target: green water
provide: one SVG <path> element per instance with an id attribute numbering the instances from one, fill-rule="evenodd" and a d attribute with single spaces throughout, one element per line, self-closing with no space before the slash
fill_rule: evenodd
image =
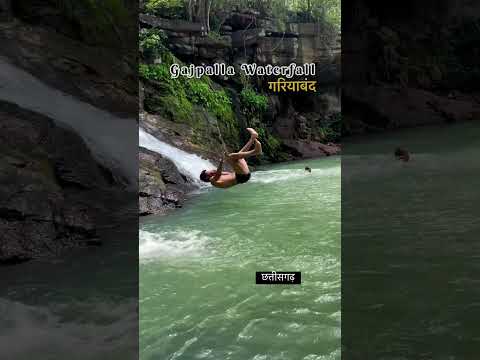
<path id="1" fill-rule="evenodd" d="M 473 123 L 420 128 L 354 139 L 344 143 L 342 159 L 342 334 L 346 359 L 418 359 L 457 360 L 477 359 L 480 341 L 478 329 L 480 289 L 479 285 L 480 261 L 479 181 L 480 171 L 480 125 Z M 397 146 L 405 147 L 411 151 L 411 161 L 407 163 L 394 160 L 393 153 Z"/>
<path id="2" fill-rule="evenodd" d="M 340 158 L 326 158 L 265 168 L 254 173 L 249 183 L 226 190 L 210 189 L 193 198 L 188 206 L 166 217 L 148 219 L 140 228 L 140 358 L 145 359 L 286 360 L 340 359 L 340 353 Z M 255 271 L 302 271 L 302 285 L 255 285 Z M 313 169 L 309 175 L 303 169 L 306 164 Z"/>

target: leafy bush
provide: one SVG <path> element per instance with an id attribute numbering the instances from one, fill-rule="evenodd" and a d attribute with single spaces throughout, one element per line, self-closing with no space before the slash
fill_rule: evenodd
<path id="1" fill-rule="evenodd" d="M 239 9 L 250 9 L 258 11 L 262 16 L 272 18 L 280 29 L 285 29 L 285 24 L 289 22 L 327 22 L 332 25 L 338 30 L 341 23 L 341 7 L 340 0 L 297 0 L 293 1 L 277 0 L 216 0 L 211 2 L 210 23 L 212 29 L 218 29 L 225 19 L 224 14 Z M 188 15 L 188 1 L 178 0 L 147 0 L 145 6 L 145 12 L 166 18 L 175 19 L 187 19 Z"/>
<path id="2" fill-rule="evenodd" d="M 272 158 L 276 158 L 280 149 L 281 144 L 279 140 L 274 136 L 270 134 L 267 138 L 267 143 L 266 141 L 267 147 L 267 149 Z"/>
<path id="3" fill-rule="evenodd" d="M 160 56 L 167 51 L 166 44 L 167 37 L 163 31 L 155 29 L 142 29 L 139 34 L 139 49 L 145 59 L 152 59 L 156 58 Z"/>
<path id="4" fill-rule="evenodd" d="M 148 80 L 155 81 L 159 91 L 152 99 L 145 99 L 145 106 L 147 111 L 158 112 L 159 109 L 170 117 L 174 121 L 189 122 L 193 109 L 192 105 L 187 96 L 181 82 L 177 79 L 172 79 L 170 73 L 168 64 L 163 63 L 154 65 L 140 64 L 139 67 L 139 74 L 141 78 Z"/>
<path id="5" fill-rule="evenodd" d="M 153 15 L 157 15 L 165 18 L 174 19 L 182 19 L 186 18 L 186 6 L 182 0 L 148 0 L 145 6 L 146 12 Z"/>
<path id="6" fill-rule="evenodd" d="M 171 78 L 170 72 L 167 64 L 158 64 L 154 65 L 140 64 L 139 67 L 139 73 L 141 77 L 145 79 L 168 83 L 172 83 L 172 80 L 176 80 Z"/>
<path id="7" fill-rule="evenodd" d="M 246 112 L 252 114 L 261 114 L 267 110 L 268 104 L 267 97 L 263 95 L 259 94 L 253 89 L 250 87 L 245 87 L 240 94 L 240 99 L 243 107 Z"/>
<path id="8" fill-rule="evenodd" d="M 322 124 L 318 130 L 320 135 L 325 142 L 339 142 L 341 138 L 342 130 L 342 120 L 341 113 L 337 113 L 330 116 L 329 120 Z"/>
<path id="9" fill-rule="evenodd" d="M 231 100 L 225 92 L 224 90 L 213 90 L 208 82 L 197 79 L 189 79 L 187 82 L 186 92 L 189 99 L 196 104 L 203 105 L 208 110 L 220 119 L 227 120 L 231 120 L 233 117 L 232 104 Z"/>
<path id="10" fill-rule="evenodd" d="M 257 133 L 258 131 L 260 141 L 262 142 L 262 146 L 264 154 L 269 158 L 273 160 L 277 159 L 280 152 L 281 142 L 265 128 L 262 123 L 256 126 Z"/>
<path id="11" fill-rule="evenodd" d="M 193 111 L 192 104 L 196 104 L 202 106 L 208 111 L 217 117 L 225 126 L 230 131 L 234 131 L 234 115 L 231 100 L 224 90 L 214 90 L 210 80 L 206 77 L 199 79 L 194 78 L 190 79 L 184 77 L 172 78 L 169 69 L 169 64 L 163 63 L 154 65 L 140 64 L 139 69 L 140 77 L 149 80 L 156 81 L 161 93 L 160 97 L 169 97 L 171 104 L 167 104 L 167 108 L 173 106 L 175 109 L 175 113 L 181 114 L 179 120 L 188 121 L 188 113 L 181 109 L 182 106 L 191 113 Z"/>

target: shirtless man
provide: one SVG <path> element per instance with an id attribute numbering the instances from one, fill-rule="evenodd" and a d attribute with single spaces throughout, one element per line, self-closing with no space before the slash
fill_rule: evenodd
<path id="1" fill-rule="evenodd" d="M 239 184 L 246 183 L 250 178 L 251 174 L 245 158 L 262 154 L 262 148 L 261 143 L 257 140 L 258 134 L 253 128 L 247 128 L 247 130 L 250 134 L 250 139 L 240 151 L 236 153 L 225 154 L 218 167 L 216 170 L 203 170 L 200 175 L 200 179 L 205 182 L 209 182 L 214 186 L 220 188 L 228 188 Z M 223 171 L 223 164 L 225 159 L 235 172 L 231 172 Z M 249 150 L 253 144 L 254 145 L 253 149 Z"/>

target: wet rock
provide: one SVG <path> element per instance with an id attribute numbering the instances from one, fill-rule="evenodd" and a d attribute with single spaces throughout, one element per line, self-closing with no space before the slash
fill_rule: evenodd
<path id="1" fill-rule="evenodd" d="M 180 44 L 176 43 L 178 44 L 170 44 L 169 46 L 172 51 L 177 54 L 181 56 L 190 56 L 194 54 L 194 47 L 191 45 L 184 44 Z"/>
<path id="2" fill-rule="evenodd" d="M 287 147 L 292 148 L 297 155 L 297 157 L 306 158 L 312 158 L 316 157 L 336 155 L 340 154 L 341 150 L 340 146 L 335 144 L 331 144 L 327 145 L 319 142 L 311 141 L 300 140 L 282 140 L 283 144 Z"/>
<path id="3" fill-rule="evenodd" d="M 15 3 L 16 12 L 12 15 L 21 17 L 22 21 L 13 21 L 9 24 L 1 24 L 0 39 L 2 43 L 2 54 L 17 66 L 25 70 L 49 85 L 95 106 L 122 116 L 128 116 L 134 118 L 138 108 L 136 80 L 137 81 L 135 61 L 126 56 L 121 56 L 118 51 L 92 46 L 87 44 L 72 33 L 76 29 L 69 29 L 67 24 L 60 22 L 60 15 L 53 7 L 44 5 L 52 5 L 46 0 L 34 7 L 30 7 L 30 2 L 22 1 L 23 5 Z M 51 19 L 51 26 L 45 26 Z M 45 12 L 56 12 L 49 15 Z M 57 26 L 60 31 L 54 31 Z M 32 22 L 27 24 L 23 21 Z M 135 45 L 137 40 L 135 36 Z"/>
<path id="4" fill-rule="evenodd" d="M 67 129 L 58 127 L 51 119 L 6 102 L 0 102 L 0 265 L 8 265 L 40 257 L 57 255 L 66 249 L 83 245 L 88 240 L 94 238 L 102 215 L 98 200 L 102 194 L 113 202 L 118 195 L 114 196 L 110 189 L 118 185 L 111 183 L 80 137 Z"/>
<path id="5" fill-rule="evenodd" d="M 309 136 L 309 128 L 308 126 L 306 117 L 305 117 L 301 115 L 297 115 L 296 120 L 297 129 L 298 137 L 301 139 L 307 139 Z"/>
<path id="6" fill-rule="evenodd" d="M 255 24 L 256 16 L 255 14 L 239 13 L 233 13 L 229 19 L 227 19 L 227 22 L 230 27 L 234 30 L 243 30 L 248 28 L 252 28 L 256 26 Z"/>
<path id="7" fill-rule="evenodd" d="M 431 92 L 415 88 L 404 89 L 393 86 L 389 87 L 371 86 L 359 88 L 346 88 L 344 92 L 348 104 L 356 109 L 357 123 L 346 117 L 352 133 L 358 132 L 410 127 L 424 125 L 439 124 L 447 122 L 456 122 L 480 119 L 480 105 L 471 99 L 465 98 L 456 99 L 437 95 Z"/>
<path id="8" fill-rule="evenodd" d="M 162 214 L 171 208 L 181 207 L 186 194 L 194 188 L 185 176 L 180 173 L 173 162 L 150 150 L 140 147 L 139 152 L 139 215 Z"/>

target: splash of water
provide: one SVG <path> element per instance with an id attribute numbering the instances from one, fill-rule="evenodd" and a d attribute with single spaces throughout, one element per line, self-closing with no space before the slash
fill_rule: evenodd
<path id="1" fill-rule="evenodd" d="M 17 104 L 21 107 L 44 115 L 52 119 L 60 126 L 72 129 L 82 137 L 98 161 L 108 168 L 114 171 L 118 171 L 129 179 L 130 183 L 134 183 L 138 175 L 137 170 L 132 164 L 137 164 L 137 154 L 136 123 L 135 119 L 121 118 L 79 100 L 47 85 L 28 73 L 9 63 L 4 59 L 0 58 L 0 99 Z"/>
<path id="2" fill-rule="evenodd" d="M 139 246 L 139 255 L 141 260 L 147 260 L 162 257 L 172 257 L 189 255 L 194 256 L 198 256 L 205 247 L 205 245 L 210 239 L 199 231 L 175 231 L 171 232 L 155 233 L 143 230 L 139 230 L 139 237 L 140 241 Z"/>
<path id="3" fill-rule="evenodd" d="M 253 174 L 251 182 L 254 183 L 261 183 L 266 184 L 287 181 L 309 179 L 320 177 L 329 176 L 340 176 L 340 167 L 330 167 L 332 168 L 312 169 L 312 173 L 308 173 L 301 169 L 286 169 L 278 170 L 256 171 Z"/>
<path id="4" fill-rule="evenodd" d="M 215 166 L 211 162 L 200 157 L 194 154 L 188 153 L 175 147 L 161 141 L 152 135 L 147 133 L 141 128 L 139 128 L 139 145 L 150 150 L 158 153 L 174 162 L 180 172 L 193 180 L 196 184 L 200 185 L 202 184 L 199 179 L 199 175 L 203 169 L 215 169 Z"/>

